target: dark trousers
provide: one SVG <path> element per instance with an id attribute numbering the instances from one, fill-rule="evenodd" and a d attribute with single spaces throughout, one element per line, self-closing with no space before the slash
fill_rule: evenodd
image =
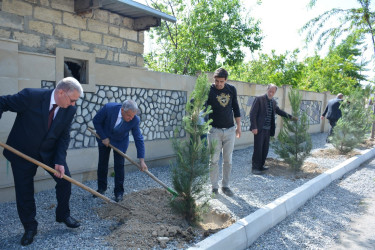
<path id="1" fill-rule="evenodd" d="M 255 169 L 261 169 L 264 165 L 268 154 L 269 148 L 270 134 L 270 130 L 261 129 L 263 130 L 258 130 L 258 134 L 254 136 L 254 149 L 252 159 L 252 168 Z"/>
<path id="2" fill-rule="evenodd" d="M 17 209 L 20 220 L 26 230 L 36 230 L 38 225 L 38 224 L 35 218 L 36 214 L 36 209 L 34 195 L 34 177 L 37 170 L 37 166 L 31 163 L 17 162 L 11 162 L 15 186 L 16 196 Z M 71 194 L 71 183 L 63 179 L 55 177 L 52 173 L 47 172 L 52 176 L 56 182 L 56 186 L 55 186 L 57 202 L 56 213 L 56 219 L 62 220 L 70 216 L 69 202 Z M 69 168 L 65 165 L 65 175 L 70 176 Z M 53 168 L 55 166 L 49 166 Z"/>
<path id="3" fill-rule="evenodd" d="M 111 149 L 110 147 L 100 146 L 98 147 L 99 151 L 99 156 L 97 176 L 98 178 L 98 189 L 106 190 L 107 188 L 108 165 Z M 118 194 L 123 195 L 124 191 L 124 186 L 123 188 L 124 180 L 124 161 L 125 163 L 124 157 L 117 153 L 118 152 L 113 151 L 114 161 L 115 183 L 114 194 L 116 195 Z"/>
<path id="4" fill-rule="evenodd" d="M 328 136 L 332 136 L 333 134 L 333 130 L 336 125 L 337 121 L 338 120 L 329 120 L 329 121 L 331 128 L 330 128 Z"/>

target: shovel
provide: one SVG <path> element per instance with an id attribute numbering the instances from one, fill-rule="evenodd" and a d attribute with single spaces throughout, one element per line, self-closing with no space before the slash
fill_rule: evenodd
<path id="1" fill-rule="evenodd" d="M 130 209 L 114 201 L 99 193 L 94 190 L 75 180 L 64 174 L 62 178 L 72 183 L 85 190 L 102 199 L 107 202 L 107 203 L 116 205 L 129 211 L 130 211 Z M 0 146 L 27 160 L 39 166 L 52 173 L 57 173 L 57 171 L 43 163 L 36 160 L 24 154 L 10 146 L 1 142 L 0 141 Z"/>
<path id="2" fill-rule="evenodd" d="M 170 188 L 156 177 L 151 173 L 147 170 L 146 170 L 142 172 L 144 172 L 150 177 L 164 188 L 173 195 L 173 199 L 180 195 L 178 193 Z M 136 166 L 141 170 L 141 166 L 136 162 L 134 161 L 128 156 L 120 150 L 113 146 L 114 145 L 109 144 L 109 148 L 110 147 L 130 162 Z M 88 127 L 87 129 L 94 135 L 99 139 L 100 139 L 99 135 L 94 131 L 93 130 L 92 128 Z"/>

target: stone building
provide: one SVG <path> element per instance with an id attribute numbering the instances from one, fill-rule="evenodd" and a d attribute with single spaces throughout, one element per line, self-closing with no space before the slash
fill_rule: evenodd
<path id="1" fill-rule="evenodd" d="M 93 53 L 96 63 L 134 67 L 143 67 L 144 31 L 160 25 L 162 19 L 167 21 L 176 22 L 175 18 L 144 5 L 131 1 L 116 1 L 62 0 L 2 0 L 0 4 L 0 38 L 18 40 L 18 50 L 51 55 L 56 55 L 56 48 Z"/>

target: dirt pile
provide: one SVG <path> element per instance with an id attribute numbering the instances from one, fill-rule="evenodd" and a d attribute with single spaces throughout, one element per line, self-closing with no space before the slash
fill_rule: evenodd
<path id="1" fill-rule="evenodd" d="M 110 205 L 106 205 L 98 210 L 99 215 L 104 219 L 110 219 L 116 221 L 116 225 L 111 228 L 112 232 L 107 238 L 108 242 L 116 249 L 150 249 L 158 245 L 165 247 L 167 243 L 173 241 L 177 248 L 184 248 L 184 244 L 188 243 L 197 238 L 202 239 L 234 223 L 230 216 L 225 214 L 208 214 L 199 227 L 191 227 L 182 216 L 173 211 L 169 204 L 173 196 L 163 189 L 150 189 L 142 191 L 134 192 L 125 196 L 121 204 L 130 209 L 130 212 L 117 206 Z"/>

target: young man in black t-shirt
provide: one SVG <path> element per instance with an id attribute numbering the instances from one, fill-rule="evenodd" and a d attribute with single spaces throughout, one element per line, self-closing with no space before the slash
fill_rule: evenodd
<path id="1" fill-rule="evenodd" d="M 233 194 L 229 187 L 230 177 L 232 165 L 232 155 L 234 147 L 235 137 L 240 138 L 241 134 L 240 111 L 237 99 L 237 93 L 236 89 L 233 85 L 226 83 L 228 77 L 228 73 L 224 68 L 220 68 L 215 71 L 214 76 L 215 82 L 211 86 L 208 98 L 207 104 L 211 106 L 213 112 L 209 115 L 209 119 L 213 119 L 211 131 L 209 131 L 208 138 L 209 143 L 216 140 L 216 147 L 213 155 L 210 160 L 210 176 L 212 187 L 212 192 L 217 195 L 219 186 L 218 182 L 219 176 L 219 171 L 218 164 L 221 151 L 223 155 L 222 178 L 222 189 L 223 193 L 231 197 Z M 237 122 L 235 127 L 234 120 Z"/>

